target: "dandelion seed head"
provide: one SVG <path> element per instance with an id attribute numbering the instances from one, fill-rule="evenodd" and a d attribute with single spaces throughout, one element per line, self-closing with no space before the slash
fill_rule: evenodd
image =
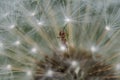
<path id="1" fill-rule="evenodd" d="M 0 56 L 0 79 L 4 79 L 6 80 L 20 78 L 20 80 L 30 80 L 31 76 L 33 80 L 119 80 L 119 76 L 116 72 L 120 72 L 120 65 L 115 63 L 119 61 L 118 57 L 115 53 L 120 53 L 120 47 L 119 43 L 120 39 L 120 15 L 119 17 L 120 11 L 119 7 L 120 1 L 118 0 L 18 0 L 0 0 L 0 38 L 2 42 L 0 42 L 0 54 L 3 53 Z M 1 66 L 4 66 L 3 71 Z M 18 38 L 18 40 L 14 40 Z M 91 42 L 93 43 L 91 46 Z M 70 24 L 73 23 L 75 24 Z"/>
<path id="2" fill-rule="evenodd" d="M 77 79 L 81 79 L 82 78 L 86 80 L 89 80 L 90 78 L 94 80 L 97 78 L 95 77 L 101 78 L 100 75 L 104 75 L 107 76 L 110 72 L 113 76 L 115 75 L 111 73 L 112 69 L 105 72 L 106 73 L 101 72 L 97 73 L 91 73 L 97 70 L 95 69 L 100 70 L 108 65 L 108 63 L 98 64 L 96 63 L 99 63 L 99 61 L 93 59 L 92 54 L 91 56 L 89 51 L 82 51 L 80 50 L 75 53 L 76 52 L 73 52 L 77 50 L 71 49 L 73 50 L 69 52 L 71 53 L 66 53 L 68 52 L 64 53 L 63 51 L 63 55 L 58 55 L 56 54 L 51 57 L 46 57 L 44 63 L 44 65 L 42 62 L 38 63 L 38 66 L 42 68 L 41 69 L 47 70 L 45 69 L 48 68 L 48 65 L 46 64 L 50 64 L 50 66 L 49 66 L 51 69 L 55 71 L 55 75 L 53 77 L 53 71 L 50 70 L 50 72 L 49 70 L 47 74 L 46 72 L 47 76 L 49 73 L 49 77 L 51 77 L 51 79 L 60 79 L 62 78 L 63 80 L 65 79 L 69 79 L 66 76 L 71 76 L 70 75 L 70 73 L 73 78 L 73 80 Z M 39 72 L 38 74 L 39 69 L 36 70 L 36 75 L 39 74 Z M 91 65 L 91 63 L 95 64 L 93 63 L 97 64 L 97 66 Z M 102 58 L 95 56 L 98 54 L 93 55 L 100 59 L 102 59 Z M 72 57 L 73 59 L 75 58 L 76 60 L 72 60 L 71 62 Z M 37 78 L 41 79 L 41 77 L 39 77 Z M 45 76 L 42 76 L 43 74 L 40 75 L 43 77 Z M 38 80 L 36 79 L 37 77 L 36 78 L 35 76 L 35 80 Z M 101 79 L 105 80 L 104 78 Z M 63 74 L 67 75 L 65 76 Z M 93 76 L 96 75 L 96 77 Z M 79 59 L 79 64 L 78 62 Z M 80 65 L 81 64 L 83 65 Z M 44 74 L 44 71 L 43 72 Z"/>

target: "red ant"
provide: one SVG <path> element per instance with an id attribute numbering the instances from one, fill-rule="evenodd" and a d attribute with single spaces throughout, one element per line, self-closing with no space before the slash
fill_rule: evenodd
<path id="1" fill-rule="evenodd" d="M 57 38 L 60 38 L 62 42 L 62 43 L 66 45 L 67 40 L 68 38 L 68 34 L 65 28 L 65 26 L 59 33 L 59 37 Z"/>

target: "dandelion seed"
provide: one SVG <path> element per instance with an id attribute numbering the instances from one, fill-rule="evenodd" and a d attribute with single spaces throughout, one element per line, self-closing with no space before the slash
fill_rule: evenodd
<path id="1" fill-rule="evenodd" d="M 8 13 L 6 13 L 5 12 L 4 17 L 6 17 L 10 14 Z"/>
<path id="2" fill-rule="evenodd" d="M 18 46 L 19 44 L 20 46 L 20 41 L 19 40 L 14 43 L 14 44 Z"/>
<path id="3" fill-rule="evenodd" d="M 8 64 L 6 67 L 7 70 L 11 70 L 12 66 L 13 65 Z"/>
<path id="4" fill-rule="evenodd" d="M 71 19 L 66 17 L 64 20 L 66 23 L 73 21 Z"/>
<path id="5" fill-rule="evenodd" d="M 74 68 L 78 66 L 78 62 L 76 61 L 72 61 L 71 64 L 72 67 Z"/>
<path id="6" fill-rule="evenodd" d="M 109 31 L 111 30 L 110 26 L 106 26 L 105 28 L 108 32 Z"/>
<path id="7" fill-rule="evenodd" d="M 3 48 L 3 44 L 4 43 L 0 42 L 0 48 Z"/>
<path id="8" fill-rule="evenodd" d="M 46 74 L 47 77 L 52 77 L 54 73 L 52 70 L 48 70 Z"/>
<path id="9" fill-rule="evenodd" d="M 13 25 L 10 26 L 10 29 L 16 28 L 15 27 L 14 23 Z"/>
<path id="10" fill-rule="evenodd" d="M 39 26 L 43 25 L 43 22 L 38 22 L 38 24 Z"/>
<path id="11" fill-rule="evenodd" d="M 76 67 L 75 72 L 77 75 L 79 73 L 80 69 L 80 67 Z M 83 75 L 83 71 L 81 74 Z"/>
<path id="12" fill-rule="evenodd" d="M 34 16 L 35 16 L 35 14 L 37 13 L 33 12 L 29 15 Z"/>
<path id="13" fill-rule="evenodd" d="M 31 52 L 36 53 L 37 51 L 37 47 L 36 49 L 35 47 L 31 49 Z"/>
<path id="14" fill-rule="evenodd" d="M 26 75 L 29 76 L 33 75 L 32 74 L 32 73 L 29 69 L 27 72 L 26 70 Z"/>
<path id="15" fill-rule="evenodd" d="M 94 46 L 92 46 L 91 49 L 92 52 L 96 52 L 97 50 L 98 49 Z"/>
<path id="16" fill-rule="evenodd" d="M 61 52 L 62 51 L 66 51 L 66 46 L 62 45 L 60 47 Z"/>
<path id="17" fill-rule="evenodd" d="M 117 64 L 115 68 L 117 69 L 115 70 L 120 70 L 120 64 Z"/>

